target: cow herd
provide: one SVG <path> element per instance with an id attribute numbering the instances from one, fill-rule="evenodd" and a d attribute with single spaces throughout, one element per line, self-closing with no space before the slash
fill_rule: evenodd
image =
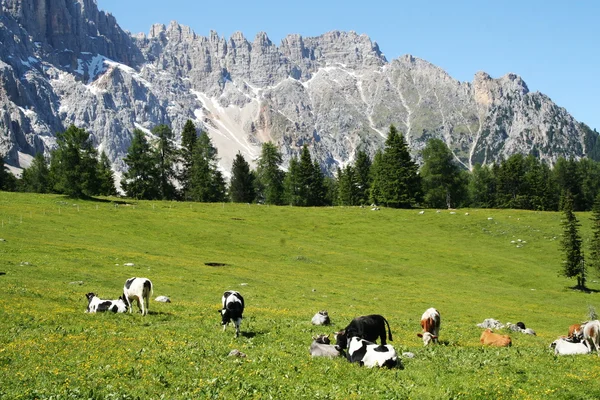
<path id="1" fill-rule="evenodd" d="M 319 335 L 314 337 L 309 349 L 311 356 L 334 358 L 340 356 L 346 357 L 348 361 L 369 367 L 384 367 L 391 368 L 400 365 L 397 353 L 392 345 L 387 344 L 387 340 L 392 341 L 392 334 L 388 321 L 381 315 L 373 314 L 354 318 L 344 329 L 335 333 L 336 345 L 330 343 L 329 335 Z M 147 315 L 149 308 L 149 299 L 153 292 L 152 282 L 146 278 L 134 277 L 126 280 L 123 289 L 123 294 L 116 300 L 103 300 L 91 292 L 86 294 L 88 305 L 86 312 L 91 313 L 111 311 L 117 313 L 132 312 L 132 301 L 136 302 L 142 315 Z M 589 354 L 595 349 L 600 356 L 600 321 L 594 320 L 570 326 L 568 335 L 555 340 L 550 346 L 559 355 Z M 245 305 L 243 296 L 238 291 L 225 291 L 222 296 L 221 323 L 224 332 L 230 321 L 235 325 L 235 337 L 240 336 L 240 327 Z M 420 323 L 423 332 L 417 334 L 423 341 L 424 346 L 438 342 L 441 319 L 439 311 L 434 308 L 429 308 L 423 313 Z M 484 345 L 502 347 L 511 346 L 512 342 L 510 336 L 494 333 L 488 328 L 481 333 L 480 342 Z M 327 311 L 321 310 L 310 321 L 315 325 L 329 325 L 331 322 Z"/>

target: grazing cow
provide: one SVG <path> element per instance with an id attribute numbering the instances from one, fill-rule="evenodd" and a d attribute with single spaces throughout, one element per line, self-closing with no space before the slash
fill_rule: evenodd
<path id="1" fill-rule="evenodd" d="M 350 362 L 358 362 L 361 366 L 365 366 L 369 368 L 376 367 L 383 367 L 392 368 L 398 365 L 398 358 L 395 349 L 390 345 L 379 345 L 357 337 L 352 337 L 349 342 L 348 352 L 347 357 Z"/>
<path id="2" fill-rule="evenodd" d="M 343 350 L 339 349 L 338 346 L 331 345 L 328 335 L 317 335 L 319 336 L 313 337 L 313 341 L 310 346 L 309 351 L 312 357 L 326 357 L 333 358 L 345 355 Z"/>
<path id="3" fill-rule="evenodd" d="M 349 338 L 356 337 L 374 342 L 380 337 L 382 346 L 386 344 L 386 331 L 385 327 L 387 324 L 389 341 L 392 341 L 392 334 L 387 320 L 382 315 L 368 315 L 354 318 L 345 329 L 336 333 L 336 344 L 342 349 L 347 349 Z"/>
<path id="4" fill-rule="evenodd" d="M 86 298 L 88 299 L 88 306 L 85 312 L 92 313 L 110 311 L 117 313 L 125 313 L 128 307 L 126 303 L 121 296 L 116 300 L 103 300 L 97 297 L 97 295 L 91 292 L 86 294 Z"/>
<path id="5" fill-rule="evenodd" d="M 131 301 L 133 300 L 137 301 L 138 307 L 143 315 L 147 315 L 149 308 L 149 301 L 150 297 L 153 292 L 153 287 L 152 283 L 149 279 L 145 278 L 134 277 L 127 280 L 124 286 L 123 293 L 123 297 L 127 304 L 129 309 L 129 312 L 132 313 L 132 305 Z"/>
<path id="6" fill-rule="evenodd" d="M 587 342 L 573 342 L 564 338 L 560 338 L 551 343 L 550 348 L 554 348 L 555 355 L 567 355 L 588 354 L 591 352 L 590 348 Z"/>
<path id="7" fill-rule="evenodd" d="M 222 308 L 220 311 L 222 318 L 223 331 L 225 331 L 228 323 L 232 320 L 234 321 L 236 331 L 235 336 L 238 337 L 240 332 L 240 325 L 242 320 L 242 316 L 244 309 L 244 300 L 240 293 L 236 291 L 225 291 L 222 297 Z"/>
<path id="8" fill-rule="evenodd" d="M 425 346 L 432 342 L 438 343 L 438 338 L 441 321 L 440 313 L 434 308 L 428 308 L 423 314 L 420 323 L 424 333 L 418 333 L 417 336 L 422 338 Z"/>
<path id="9" fill-rule="evenodd" d="M 480 342 L 485 345 L 501 347 L 507 347 L 512 345 L 511 338 L 507 335 L 502 335 L 494 333 L 489 329 L 486 329 L 482 334 L 480 338 Z"/>
<path id="10" fill-rule="evenodd" d="M 583 342 L 587 341 L 591 350 L 595 349 L 600 357 L 600 320 L 594 320 L 586 323 L 583 328 Z"/>
<path id="11" fill-rule="evenodd" d="M 575 340 L 580 341 L 582 338 L 583 333 L 582 326 L 584 326 L 584 324 L 574 324 L 569 327 L 568 334 L 568 338 L 573 339 L 577 339 Z"/>

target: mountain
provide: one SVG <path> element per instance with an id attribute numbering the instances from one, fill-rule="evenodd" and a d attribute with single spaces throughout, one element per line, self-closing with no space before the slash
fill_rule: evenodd
<path id="1" fill-rule="evenodd" d="M 596 134 L 540 92 L 532 93 L 520 77 L 511 73 L 495 80 L 484 72 L 477 73 L 472 82 L 459 82 L 431 63 L 406 55 L 388 62 L 376 43 L 365 35 L 334 31 L 316 37 L 286 36 L 277 47 L 263 32 L 250 41 L 239 32 L 226 39 L 213 32 L 206 38 L 177 23 L 152 26 L 148 35 L 133 35 L 122 30 L 112 15 L 98 10 L 95 0 L 0 0 L 0 154 L 6 154 L 6 162 L 14 168 L 26 168 L 35 153 L 53 148 L 56 134 L 72 124 L 89 130 L 98 149 L 106 152 L 118 172 L 126 167 L 123 162 L 135 127 L 149 133 L 156 124 L 169 124 L 178 136 L 188 118 L 208 133 L 219 151 L 222 169 L 227 173 L 238 150 L 251 162 L 259 156 L 261 142 L 272 141 L 280 148 L 286 161 L 306 144 L 325 170 L 332 175 L 337 167 L 351 162 L 358 148 L 372 154 L 382 147 L 391 123 L 405 134 L 414 157 L 419 161 L 420 152 L 430 138 L 443 138 L 463 167 L 470 168 L 477 163 L 497 162 L 514 153 L 533 154 L 552 165 L 559 156 L 579 158 L 598 154 Z"/>

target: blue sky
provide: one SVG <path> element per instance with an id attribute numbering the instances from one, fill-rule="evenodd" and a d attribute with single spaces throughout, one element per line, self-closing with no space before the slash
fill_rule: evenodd
<path id="1" fill-rule="evenodd" d="M 366 34 L 376 42 L 389 61 L 407 53 L 424 59 L 446 70 L 454 79 L 471 82 L 476 71 L 485 71 L 495 78 L 510 72 L 521 75 L 531 91 L 539 91 L 547 95 L 558 105 L 565 108 L 578 120 L 600 131 L 600 1 L 588 0 L 577 1 L 533 0 L 476 1 L 472 0 L 438 1 L 333 1 L 325 0 L 281 1 L 115 0 L 97 0 L 99 8 L 113 14 L 122 28 L 134 33 L 147 32 L 153 23 L 167 24 L 172 20 L 191 27 L 197 34 L 206 36 L 213 30 L 228 38 L 234 31 L 241 31 L 250 42 L 258 32 L 264 31 L 275 44 L 279 45 L 282 38 L 291 33 L 298 33 L 304 36 L 317 36 L 331 30 L 353 31 Z"/>

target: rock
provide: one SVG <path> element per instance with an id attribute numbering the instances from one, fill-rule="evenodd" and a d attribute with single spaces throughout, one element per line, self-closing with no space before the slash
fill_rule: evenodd
<path id="1" fill-rule="evenodd" d="M 134 266 L 136 265 L 133 263 L 124 263 L 123 266 L 129 267 Z"/>
<path id="2" fill-rule="evenodd" d="M 246 354 L 239 351 L 240 350 L 234 349 L 233 350 L 232 349 L 228 355 L 230 357 L 246 357 Z"/>
<path id="3" fill-rule="evenodd" d="M 403 352 L 402 355 L 403 357 L 408 358 L 414 358 L 415 356 L 415 354 L 411 352 Z"/>
<path id="4" fill-rule="evenodd" d="M 84 283 L 84 281 L 71 281 L 73 282 L 69 282 L 69 284 L 74 285 L 83 285 Z"/>
<path id="5" fill-rule="evenodd" d="M 155 301 L 160 302 L 167 303 L 171 303 L 171 301 L 169 297 L 165 296 L 159 296 L 155 298 Z"/>
<path id="6" fill-rule="evenodd" d="M 485 319 L 482 323 L 477 324 L 478 327 L 486 329 L 501 329 L 505 327 L 506 326 L 499 321 L 492 318 L 487 318 L 489 319 Z"/>

